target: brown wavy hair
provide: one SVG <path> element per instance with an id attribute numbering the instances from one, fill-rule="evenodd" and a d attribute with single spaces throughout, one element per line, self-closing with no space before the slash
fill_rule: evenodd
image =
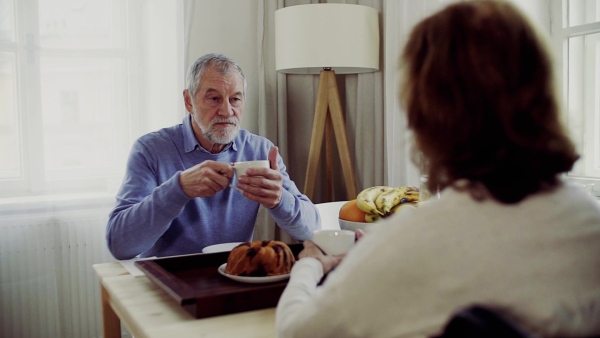
<path id="1" fill-rule="evenodd" d="M 408 125 L 413 132 L 415 144 L 427 163 L 424 170 L 429 176 L 429 189 L 441 189 L 467 178 L 469 185 L 461 187 L 468 189 L 479 200 L 489 193 L 494 198 L 505 203 L 516 203 L 530 194 L 550 188 L 557 184 L 558 174 L 569 171 L 579 157 L 560 120 L 550 58 L 546 47 L 526 18 L 515 6 L 503 1 L 481 1 L 455 3 L 420 22 L 412 31 L 402 56 L 404 79 L 401 100 L 406 106 Z"/>

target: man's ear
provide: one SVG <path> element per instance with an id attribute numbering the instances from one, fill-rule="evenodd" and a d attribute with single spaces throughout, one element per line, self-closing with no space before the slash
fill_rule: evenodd
<path id="1" fill-rule="evenodd" d="M 184 101 L 186 109 L 189 113 L 193 113 L 192 97 L 190 95 L 188 90 L 186 88 L 183 92 Z"/>

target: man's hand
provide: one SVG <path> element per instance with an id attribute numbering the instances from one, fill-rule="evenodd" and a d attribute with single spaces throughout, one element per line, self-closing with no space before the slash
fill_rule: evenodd
<path id="1" fill-rule="evenodd" d="M 182 189 L 189 198 L 213 196 L 218 192 L 228 187 L 230 181 L 233 176 L 234 172 L 233 168 L 228 163 L 218 162 L 207 160 L 182 172 L 179 178 L 179 182 Z"/>
<path id="2" fill-rule="evenodd" d="M 249 199 L 257 202 L 268 208 L 273 208 L 279 204 L 283 192 L 282 183 L 282 176 L 279 170 L 277 163 L 278 148 L 274 147 L 270 149 L 268 157 L 270 164 L 270 168 L 250 168 L 246 171 L 246 175 L 239 176 L 237 187 L 242 191 L 244 196 Z"/>
<path id="3" fill-rule="evenodd" d="M 343 259 L 344 255 L 334 256 L 329 255 L 325 255 L 319 247 L 313 242 L 309 240 L 303 242 L 304 249 L 299 253 L 298 258 L 300 259 L 306 257 L 313 257 L 320 261 L 323 267 L 324 274 L 326 274 L 335 268 Z"/>

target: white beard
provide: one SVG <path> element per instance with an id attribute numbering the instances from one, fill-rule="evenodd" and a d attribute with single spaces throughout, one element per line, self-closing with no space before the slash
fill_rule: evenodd
<path id="1" fill-rule="evenodd" d="M 220 118 L 216 118 L 211 121 L 207 127 L 194 118 L 195 122 L 197 123 L 201 130 L 204 135 L 210 142 L 218 144 L 227 144 L 233 141 L 235 137 L 240 129 L 239 122 L 237 118 L 233 117 L 226 118 L 222 117 Z M 234 126 L 228 126 L 227 128 L 218 130 L 214 128 L 214 125 L 223 122 L 234 124 Z M 197 116 L 195 107 L 193 116 Z"/>

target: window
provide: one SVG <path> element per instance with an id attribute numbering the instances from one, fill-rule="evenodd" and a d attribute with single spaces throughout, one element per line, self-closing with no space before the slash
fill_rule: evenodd
<path id="1" fill-rule="evenodd" d="M 600 0 L 554 0 L 552 7 L 552 34 L 556 55 L 558 56 L 559 78 L 562 82 L 563 100 L 566 115 L 565 120 L 577 148 L 582 157 L 567 177 L 582 181 L 600 179 L 600 7 Z M 600 189 L 596 183 L 596 191 Z"/>
<path id="2" fill-rule="evenodd" d="M 0 0 L 0 143 L 0 197 L 26 196 L 60 192 L 101 191 L 113 190 L 122 178 L 126 159 L 133 139 L 151 128 L 144 120 L 153 118 L 145 109 L 152 105 L 162 107 L 171 105 L 172 112 L 155 112 L 159 114 L 174 114 L 181 103 L 171 100 L 176 96 L 156 97 L 153 102 L 144 96 L 156 82 L 180 95 L 183 81 L 183 52 L 172 46 L 183 40 L 182 15 L 181 1 L 101 0 Z M 155 69 L 162 69 L 173 76 L 165 78 Z M 151 79 L 154 74 L 160 78 Z"/>

